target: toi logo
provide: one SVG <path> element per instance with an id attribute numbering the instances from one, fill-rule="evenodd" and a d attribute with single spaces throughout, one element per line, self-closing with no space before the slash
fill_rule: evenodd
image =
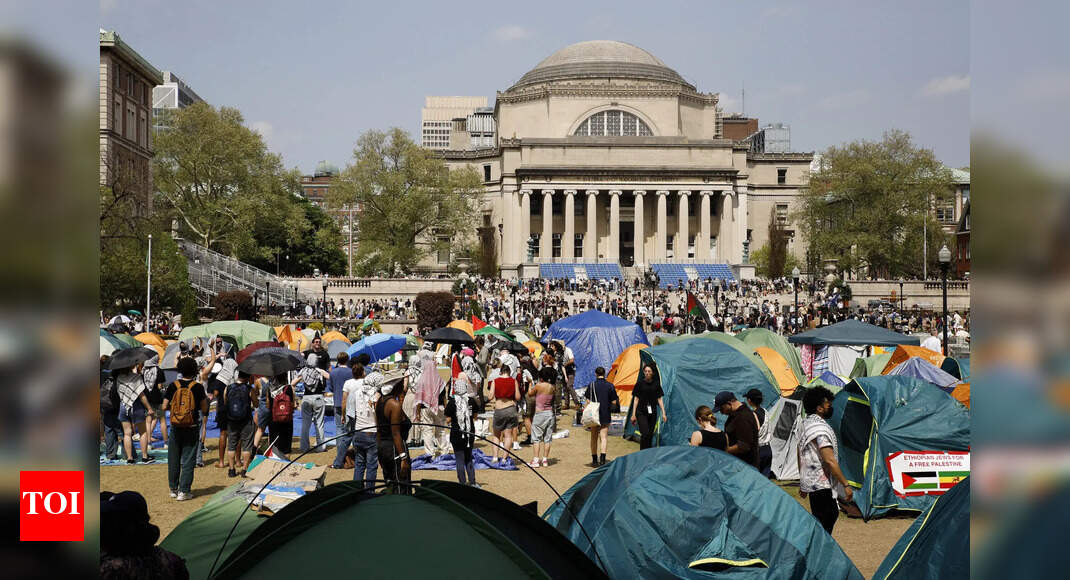
<path id="1" fill-rule="evenodd" d="M 20 541 L 84 541 L 84 473 L 80 471 L 21 471 L 20 476 Z"/>

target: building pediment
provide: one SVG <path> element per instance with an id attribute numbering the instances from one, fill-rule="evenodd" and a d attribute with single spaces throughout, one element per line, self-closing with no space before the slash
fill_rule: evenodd
<path id="1" fill-rule="evenodd" d="M 684 177 L 689 181 L 700 179 L 706 183 L 722 182 L 736 178 L 739 173 L 737 169 L 726 167 L 707 167 L 660 165 L 608 165 L 560 166 L 521 165 L 515 169 L 515 174 L 521 183 L 530 181 L 541 182 L 584 180 L 585 181 L 618 181 L 624 179 L 631 182 L 648 182 L 657 183 Z"/>

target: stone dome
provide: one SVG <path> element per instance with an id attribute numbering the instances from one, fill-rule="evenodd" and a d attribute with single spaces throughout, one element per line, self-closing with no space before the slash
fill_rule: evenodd
<path id="1" fill-rule="evenodd" d="M 333 177 L 338 176 L 340 172 L 337 166 L 326 161 L 320 161 L 316 166 L 314 173 L 314 177 L 321 177 L 328 176 Z"/>
<path id="2" fill-rule="evenodd" d="M 620 78 L 662 81 L 683 85 L 694 90 L 694 86 L 688 83 L 676 72 L 650 53 L 636 46 L 618 41 L 596 40 L 572 44 L 555 52 L 522 77 L 511 89 L 518 88 L 534 84 L 562 80 L 608 78 Z"/>

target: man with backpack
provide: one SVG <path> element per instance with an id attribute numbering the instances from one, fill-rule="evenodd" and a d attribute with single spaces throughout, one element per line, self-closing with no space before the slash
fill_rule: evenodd
<path id="1" fill-rule="evenodd" d="M 192 498 L 191 489 L 198 448 L 200 447 L 199 435 L 201 422 L 208 414 L 208 398 L 203 386 L 197 381 L 198 365 L 193 358 L 181 358 L 176 365 L 181 378 L 168 386 L 163 398 L 163 409 L 170 412 L 171 427 L 168 454 L 168 478 L 171 497 L 179 501 L 184 501 Z"/>
<path id="2" fill-rule="evenodd" d="M 253 437 L 255 429 L 252 419 L 253 399 L 252 388 L 250 382 L 251 375 L 243 371 L 238 371 L 237 380 L 226 387 L 223 396 L 223 404 L 225 408 L 228 435 L 227 448 L 228 477 L 236 477 L 238 463 L 241 468 L 240 474 L 244 478 L 252 457 L 253 445 Z M 241 447 L 241 457 L 239 462 L 237 455 L 239 443 Z"/>

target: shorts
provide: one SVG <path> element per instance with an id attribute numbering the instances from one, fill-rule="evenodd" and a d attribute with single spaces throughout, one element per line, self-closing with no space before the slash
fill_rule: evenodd
<path id="1" fill-rule="evenodd" d="M 233 421 L 227 421 L 227 428 L 228 435 L 227 440 L 227 451 L 237 451 L 239 441 L 243 452 L 251 452 L 253 449 L 253 438 L 255 427 L 251 419 L 239 422 Z"/>
<path id="2" fill-rule="evenodd" d="M 262 429 L 267 430 L 272 420 L 270 411 L 259 409 L 256 411 L 257 415 L 257 425 Z"/>
<path id="3" fill-rule="evenodd" d="M 497 432 L 505 431 L 511 429 L 517 428 L 519 424 L 517 408 L 514 404 L 508 407 L 495 410 L 493 414 L 493 430 Z"/>
<path id="4" fill-rule="evenodd" d="M 136 400 L 132 406 L 120 405 L 119 418 L 121 422 L 133 423 L 135 424 L 144 422 L 147 415 L 147 411 L 140 400 Z"/>
<path id="5" fill-rule="evenodd" d="M 552 410 L 543 410 L 536 413 L 532 421 L 532 442 L 550 443 L 556 427 L 556 421 Z"/>

